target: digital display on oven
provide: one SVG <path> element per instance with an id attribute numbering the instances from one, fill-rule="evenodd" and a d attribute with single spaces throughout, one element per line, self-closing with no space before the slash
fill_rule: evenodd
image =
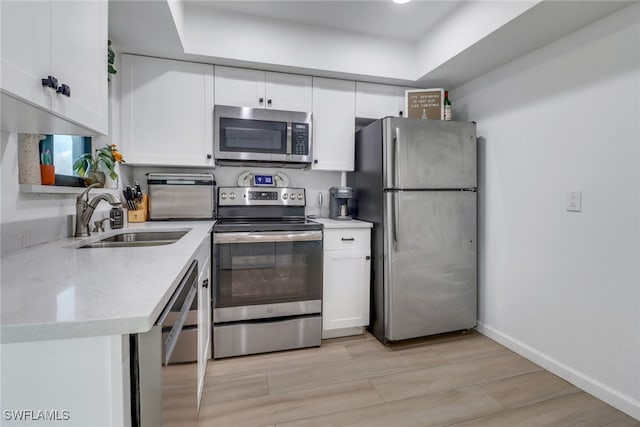
<path id="1" fill-rule="evenodd" d="M 249 194 L 249 200 L 278 200 L 278 193 L 273 191 L 250 191 Z"/>
<path id="2" fill-rule="evenodd" d="M 255 175 L 254 178 L 254 185 L 259 186 L 273 186 L 274 184 L 273 176 L 271 175 Z"/>

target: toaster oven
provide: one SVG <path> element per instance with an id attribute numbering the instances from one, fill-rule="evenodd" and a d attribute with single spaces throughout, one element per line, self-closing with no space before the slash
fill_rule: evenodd
<path id="1" fill-rule="evenodd" d="M 213 174 L 185 174 L 149 173 L 147 178 L 149 197 L 149 220 L 170 220 L 213 219 L 215 215 L 215 209 L 214 196 L 216 183 Z"/>

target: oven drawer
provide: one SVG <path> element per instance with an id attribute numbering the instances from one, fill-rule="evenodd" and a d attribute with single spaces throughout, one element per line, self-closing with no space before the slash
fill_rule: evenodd
<path id="1" fill-rule="evenodd" d="M 366 250 L 370 249 L 369 229 L 324 229 L 324 250 Z"/>
<path id="2" fill-rule="evenodd" d="M 270 321 L 238 323 L 218 326 L 214 326 L 213 332 L 214 346 L 214 359 L 227 357 L 277 351 L 321 345 L 322 323 L 322 317 L 317 315 Z"/>

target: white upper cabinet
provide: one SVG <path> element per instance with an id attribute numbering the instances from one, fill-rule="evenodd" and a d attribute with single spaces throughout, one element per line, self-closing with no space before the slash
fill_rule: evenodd
<path id="1" fill-rule="evenodd" d="M 219 66 L 215 66 L 215 104 L 244 107 L 264 107 L 265 103 L 265 90 L 264 71 Z"/>
<path id="2" fill-rule="evenodd" d="M 213 167 L 213 65 L 146 57 L 124 54 L 121 60 L 121 69 L 119 74 L 121 81 L 121 151 L 125 154 L 127 162 L 133 164 L 191 166 Z"/>
<path id="3" fill-rule="evenodd" d="M 312 76 L 266 72 L 265 77 L 266 88 L 265 89 L 266 107 L 281 110 L 308 112 L 312 111 Z"/>
<path id="4" fill-rule="evenodd" d="M 313 77 L 313 150 L 314 154 L 312 168 L 316 170 L 349 171 L 354 171 L 355 106 L 355 82 L 342 80 Z"/>
<path id="5" fill-rule="evenodd" d="M 1 1 L 0 5 L 1 11 L 1 36 L 2 80 L 0 84 L 3 95 L 3 113 L 2 128 L 9 131 L 51 133 L 67 132 L 71 129 L 81 134 L 106 134 L 108 130 L 107 45 L 107 18 L 108 10 L 106 1 L 52 1 Z M 50 77 L 51 87 L 43 86 L 43 80 Z"/>
<path id="6" fill-rule="evenodd" d="M 107 2 L 75 1 L 54 1 L 51 7 L 51 27 L 56 30 L 51 32 L 51 44 L 56 47 L 51 57 L 51 74 L 59 77 L 59 83 L 68 85 L 70 89 L 70 96 L 56 96 L 52 98 L 53 109 L 59 112 L 66 117 L 104 134 L 108 133 L 108 105 L 107 14 Z"/>
<path id="7" fill-rule="evenodd" d="M 0 3 L 1 19 L 1 43 L 2 77 L 0 81 L 2 90 L 38 106 L 50 108 L 50 91 L 42 87 L 40 80 L 50 74 L 50 52 L 48 39 L 50 19 L 50 3 L 46 2 L 27 1 L 23 2 L 13 1 L 4 1 Z"/>
<path id="8" fill-rule="evenodd" d="M 312 110 L 312 78 L 308 76 L 263 71 L 221 66 L 215 66 L 215 104 L 244 107 L 263 108 L 307 112 Z"/>
<path id="9" fill-rule="evenodd" d="M 410 88 L 371 83 L 356 82 L 356 116 L 364 118 L 378 119 L 383 117 L 392 116 L 396 117 L 404 115 L 405 105 L 405 90 Z"/>

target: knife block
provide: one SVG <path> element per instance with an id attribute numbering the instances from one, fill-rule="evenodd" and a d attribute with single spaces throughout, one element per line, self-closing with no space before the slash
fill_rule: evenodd
<path id="1" fill-rule="evenodd" d="M 148 197 L 146 193 L 143 193 L 141 202 L 137 204 L 138 209 L 134 210 L 127 210 L 127 218 L 129 223 L 133 223 L 144 222 L 147 220 L 148 208 Z"/>

